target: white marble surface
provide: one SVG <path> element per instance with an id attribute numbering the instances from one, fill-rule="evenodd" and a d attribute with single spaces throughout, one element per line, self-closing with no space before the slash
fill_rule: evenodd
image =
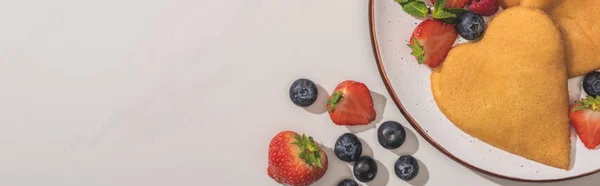
<path id="1" fill-rule="evenodd" d="M 381 120 L 396 120 L 409 127 L 389 97 L 376 69 L 368 35 L 367 1 L 317 0 L 296 1 L 262 0 L 195 1 L 191 0 L 26 0 L 12 1 L 4 0 L 0 5 L 0 144 L 3 150 L 0 156 L 0 185 L 31 186 L 38 185 L 91 186 L 278 185 L 266 175 L 267 149 L 270 138 L 281 130 L 303 131 L 331 148 L 337 136 L 351 129 L 333 125 L 327 115 L 318 109 L 307 110 L 294 106 L 289 100 L 287 91 L 292 81 L 300 77 L 311 78 L 330 93 L 339 81 L 350 79 L 364 82 L 376 93 L 375 98 Z M 463 167 L 441 154 L 414 132 L 410 132 L 405 146 L 397 151 L 386 151 L 376 143 L 374 129 L 364 129 L 357 135 L 369 144 L 366 153 L 371 154 L 383 165 L 374 185 L 535 185 L 498 179 L 482 175 Z M 401 181 L 393 175 L 392 164 L 399 154 L 412 154 L 426 165 L 418 179 L 409 183 Z M 325 177 L 314 185 L 329 186 L 350 175 L 350 166 L 339 161 L 330 152 L 331 166 Z M 600 174 L 581 179 L 545 185 L 590 185 L 600 183 Z"/>

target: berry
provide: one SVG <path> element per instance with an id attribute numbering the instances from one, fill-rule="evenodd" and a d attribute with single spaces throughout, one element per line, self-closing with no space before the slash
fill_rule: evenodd
<path id="1" fill-rule="evenodd" d="M 361 156 L 362 152 L 362 144 L 361 142 L 354 134 L 350 133 L 346 133 L 342 135 L 336 140 L 336 142 L 334 148 L 334 152 L 337 157 L 341 160 L 347 162 L 353 162 L 355 161 Z"/>
<path id="2" fill-rule="evenodd" d="M 446 3 L 445 8 L 464 8 L 465 6 L 471 2 L 471 0 L 447 0 Z M 436 1 L 434 0 L 432 0 L 432 4 L 435 4 Z"/>
<path id="3" fill-rule="evenodd" d="M 579 138 L 587 149 L 593 149 L 600 145 L 600 96 L 593 97 L 588 95 L 587 98 L 583 99 L 575 104 L 571 109 L 569 117 L 573 126 L 577 133 Z"/>
<path id="4" fill-rule="evenodd" d="M 376 116 L 376 112 L 374 108 L 372 97 L 369 89 L 365 84 L 355 81 L 347 80 L 338 85 L 329 99 L 326 107 L 332 121 L 337 125 L 347 125 L 351 126 L 358 125 L 365 125 L 375 120 Z"/>
<path id="5" fill-rule="evenodd" d="M 411 55 L 415 56 L 419 64 L 425 64 L 431 68 L 435 68 L 443 62 L 455 42 L 458 35 L 455 29 L 451 24 L 447 24 L 439 20 L 429 19 L 422 22 L 416 27 L 411 36 L 409 42 L 410 42 L 408 46 L 412 49 Z"/>
<path id="6" fill-rule="evenodd" d="M 469 5 L 469 9 L 473 12 L 483 16 L 490 16 L 495 14 L 499 9 L 499 4 L 497 0 L 473 0 L 470 6 Z"/>
<path id="7" fill-rule="evenodd" d="M 318 144 L 314 142 L 313 138 L 305 135 L 300 135 L 292 131 L 282 131 L 273 137 L 269 145 L 267 174 L 272 179 L 281 184 L 290 185 L 310 185 L 323 177 L 328 167 L 328 161 L 326 153 L 321 149 Z"/>
<path id="8" fill-rule="evenodd" d="M 356 179 L 362 182 L 369 182 L 373 180 L 376 176 L 378 169 L 377 164 L 373 158 L 366 156 L 361 156 L 355 163 L 353 169 L 353 173 Z"/>
<path id="9" fill-rule="evenodd" d="M 316 100 L 318 96 L 318 90 L 316 85 L 313 81 L 306 79 L 301 78 L 293 82 L 289 90 L 289 93 L 291 101 L 296 105 L 302 107 L 307 107 L 313 104 Z"/>
<path id="10" fill-rule="evenodd" d="M 419 169 L 418 161 L 412 156 L 408 155 L 404 155 L 397 159 L 394 165 L 394 171 L 398 178 L 399 178 L 405 181 L 409 181 L 413 179 L 418 175 Z"/>
<path id="11" fill-rule="evenodd" d="M 600 94 L 600 72 L 595 71 L 586 75 L 582 82 L 582 84 L 583 88 L 586 93 L 587 94 L 591 96 L 599 96 Z"/>
<path id="12" fill-rule="evenodd" d="M 406 132 L 402 125 L 397 122 L 393 121 L 388 121 L 386 122 L 385 122 L 378 128 L 377 133 L 378 141 L 380 145 L 387 149 L 395 149 L 399 147 L 405 142 L 406 136 Z"/>
<path id="13" fill-rule="evenodd" d="M 475 40 L 480 38 L 483 34 L 485 30 L 485 24 L 484 20 L 482 16 L 472 12 L 466 12 L 459 17 L 455 26 L 458 33 L 461 36 L 465 39 L 470 40 Z"/>
<path id="14" fill-rule="evenodd" d="M 353 180 L 349 179 L 345 179 L 341 181 L 336 185 L 339 186 L 358 186 L 357 182 Z"/>

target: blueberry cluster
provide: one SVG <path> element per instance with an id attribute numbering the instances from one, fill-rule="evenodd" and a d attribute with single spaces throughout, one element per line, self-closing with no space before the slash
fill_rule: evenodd
<path id="1" fill-rule="evenodd" d="M 354 162 L 353 169 L 353 174 L 356 180 L 363 182 L 369 182 L 374 180 L 377 174 L 378 169 L 376 161 L 371 157 L 362 155 L 363 146 L 361 140 L 355 135 L 351 133 L 345 133 L 340 136 L 337 139 L 334 146 L 334 152 L 336 156 L 339 159 L 346 162 Z M 386 149 L 396 149 L 400 147 L 404 144 L 406 137 L 406 132 L 404 128 L 400 123 L 393 121 L 387 121 L 380 125 L 377 131 L 377 136 L 379 144 Z M 415 178 L 419 171 L 419 165 L 417 160 L 411 155 L 403 155 L 397 159 L 394 165 L 394 171 L 398 178 L 405 181 L 409 181 Z M 351 179 L 344 179 L 338 183 L 338 186 L 354 186 L 358 185 L 357 182 Z"/>

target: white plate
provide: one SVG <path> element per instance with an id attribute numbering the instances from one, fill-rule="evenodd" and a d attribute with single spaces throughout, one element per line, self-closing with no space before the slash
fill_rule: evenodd
<path id="1" fill-rule="evenodd" d="M 416 60 L 410 54 L 410 49 L 405 45 L 416 25 L 422 21 L 403 12 L 400 6 L 392 0 L 370 0 L 370 14 L 372 42 L 379 69 L 384 82 L 392 98 L 407 119 L 423 137 L 442 152 L 458 162 L 466 166 L 488 174 L 505 178 L 524 181 L 555 181 L 575 178 L 588 175 L 600 171 L 600 150 L 589 150 L 585 148 L 572 129 L 572 136 L 573 146 L 571 162 L 571 169 L 567 171 L 547 166 L 495 148 L 463 132 L 452 124 L 437 107 L 432 95 L 429 78 L 431 71 L 426 66 L 417 64 Z M 569 89 L 571 96 L 571 100 L 577 100 L 586 93 L 581 92 L 580 84 L 582 77 L 569 79 Z"/>

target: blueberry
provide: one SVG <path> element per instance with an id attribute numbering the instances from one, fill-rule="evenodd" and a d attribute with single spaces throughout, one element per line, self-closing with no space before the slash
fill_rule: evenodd
<path id="1" fill-rule="evenodd" d="M 586 93 L 587 94 L 591 96 L 599 96 L 600 94 L 600 72 L 595 71 L 586 75 L 582 82 L 582 84 L 583 88 Z"/>
<path id="2" fill-rule="evenodd" d="M 362 182 L 369 182 L 373 180 L 376 176 L 378 169 L 376 161 L 370 157 L 366 156 L 361 156 L 354 164 L 353 169 L 353 173 L 356 179 Z"/>
<path id="3" fill-rule="evenodd" d="M 378 141 L 380 145 L 387 149 L 395 149 L 399 147 L 405 142 L 406 136 L 406 132 L 402 125 L 397 122 L 393 121 L 387 121 L 380 125 L 380 126 L 377 131 L 377 135 Z"/>
<path id="4" fill-rule="evenodd" d="M 341 181 L 336 185 L 339 186 L 358 186 L 357 182 L 353 181 L 355 180 L 347 179 L 345 179 Z"/>
<path id="5" fill-rule="evenodd" d="M 318 90 L 316 84 L 312 81 L 304 78 L 294 81 L 290 88 L 289 93 L 291 101 L 296 105 L 302 107 L 307 107 L 313 104 L 316 100 L 318 96 Z"/>
<path id="6" fill-rule="evenodd" d="M 342 161 L 351 162 L 355 161 L 361 156 L 362 152 L 362 144 L 361 142 L 354 134 L 350 133 L 346 133 L 342 135 L 336 140 L 336 142 L 334 148 L 334 152 L 337 157 Z"/>
<path id="7" fill-rule="evenodd" d="M 467 12 L 463 14 L 457 19 L 455 26 L 455 27 L 460 36 L 461 36 L 465 39 L 470 40 L 475 40 L 481 37 L 483 34 L 485 30 L 485 22 L 482 16 L 472 12 Z"/>
<path id="8" fill-rule="evenodd" d="M 417 175 L 419 171 L 419 167 L 418 162 L 415 158 L 409 155 L 404 155 L 397 159 L 397 160 L 394 165 L 394 171 L 397 176 L 401 179 L 405 181 L 409 181 L 415 178 Z"/>

